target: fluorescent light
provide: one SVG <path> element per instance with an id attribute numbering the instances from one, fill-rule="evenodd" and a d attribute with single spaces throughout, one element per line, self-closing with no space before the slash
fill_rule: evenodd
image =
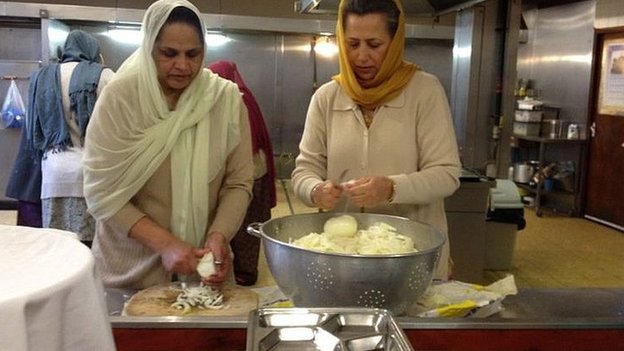
<path id="1" fill-rule="evenodd" d="M 143 37 L 142 33 L 138 27 L 115 26 L 108 29 L 106 35 L 113 40 L 118 42 L 127 44 L 140 45 Z M 210 32 L 205 35 L 206 46 L 213 47 L 221 46 L 232 40 L 225 35 L 220 33 Z"/>
<path id="2" fill-rule="evenodd" d="M 226 35 L 219 33 L 212 33 L 210 32 L 205 35 L 206 45 L 210 47 L 218 47 L 223 45 L 231 41 Z"/>
<path id="3" fill-rule="evenodd" d="M 106 35 L 113 40 L 125 44 L 140 45 L 142 41 L 143 37 L 142 33 L 139 28 L 112 28 L 107 31 Z"/>
<path id="4" fill-rule="evenodd" d="M 66 39 L 69 33 L 66 31 L 54 27 L 50 27 L 48 30 L 48 37 L 51 42 L 64 42 Z"/>

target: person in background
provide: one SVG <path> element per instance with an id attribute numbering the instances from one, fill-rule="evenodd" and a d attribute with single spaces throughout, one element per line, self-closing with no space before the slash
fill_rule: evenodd
<path id="1" fill-rule="evenodd" d="M 260 238 L 247 234 L 247 226 L 252 223 L 268 221 L 271 217 L 271 210 L 276 204 L 275 171 L 273 157 L 272 145 L 261 110 L 254 96 L 245 83 L 235 63 L 228 61 L 217 61 L 207 66 L 211 71 L 237 84 L 248 112 L 252 141 L 254 172 L 253 197 L 242 225 L 230 243 L 234 256 L 233 266 L 236 282 L 241 285 L 252 285 L 256 283 L 258 276 L 258 263 L 260 247 Z"/>
<path id="2" fill-rule="evenodd" d="M 196 270 L 199 259 L 212 251 L 218 270 L 203 281 L 214 286 L 221 285 L 231 277 L 232 263 L 229 241 L 240 227 L 250 200 L 253 178 L 252 147 L 247 114 L 237 86 L 204 68 L 205 46 L 204 38 L 205 28 L 197 8 L 187 0 L 158 0 L 148 8 L 142 22 L 143 39 L 141 45 L 121 66 L 97 102 L 87 133 L 85 153 L 85 195 L 90 212 L 96 219 L 96 234 L 92 249 L 105 286 L 140 289 L 177 280 L 199 280 Z"/>
<path id="3" fill-rule="evenodd" d="M 97 97 L 113 75 L 113 71 L 103 66 L 101 62 L 100 46 L 98 40 L 90 34 L 81 30 L 74 30 L 69 33 L 62 50 L 61 63 L 48 65 L 36 71 L 31 77 L 29 92 L 29 105 L 25 131 L 26 143 L 25 148 L 32 151 L 34 156 L 41 159 L 27 158 L 27 162 L 34 164 L 40 162 L 41 179 L 31 176 L 24 178 L 31 182 L 33 189 L 38 186 L 40 190 L 42 227 L 66 230 L 76 233 L 82 242 L 90 247 L 94 236 L 95 220 L 89 215 L 83 193 L 83 165 L 82 161 L 84 137 Z M 39 174 L 33 171 L 32 175 Z"/>
<path id="4" fill-rule="evenodd" d="M 336 28 L 340 73 L 316 91 L 310 102 L 292 180 L 296 196 L 308 205 L 329 211 L 361 211 L 402 216 L 429 224 L 447 234 L 447 226 L 443 200 L 459 187 L 460 161 L 448 102 L 443 89 L 437 78 L 423 71 L 415 65 L 403 60 L 405 21 L 401 3 L 397 0 L 341 0 Z M 447 240 L 443 248 L 434 278 L 448 280 L 449 245 Z"/>

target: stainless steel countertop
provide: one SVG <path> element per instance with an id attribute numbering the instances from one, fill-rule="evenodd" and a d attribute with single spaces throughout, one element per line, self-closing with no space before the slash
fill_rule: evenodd
<path id="1" fill-rule="evenodd" d="M 503 311 L 486 318 L 420 318 L 405 316 L 395 318 L 402 329 L 624 329 L 624 288 L 577 288 L 573 289 L 533 288 L 531 289 L 520 289 L 517 295 L 507 296 L 503 301 Z M 126 300 L 133 292 L 128 290 L 106 289 L 107 303 L 111 314 L 109 318 L 113 328 L 214 328 L 247 329 L 248 316 L 222 317 L 132 317 L 119 315 Z"/>

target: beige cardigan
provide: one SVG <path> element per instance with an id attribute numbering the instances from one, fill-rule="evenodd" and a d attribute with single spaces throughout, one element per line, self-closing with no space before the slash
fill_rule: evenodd
<path id="1" fill-rule="evenodd" d="M 291 176 L 296 196 L 308 205 L 313 206 L 311 192 L 314 186 L 325 179 L 341 182 L 368 175 L 387 175 L 397 184 L 393 203 L 366 210 L 370 212 L 398 215 L 429 224 L 447 234 L 447 225 L 444 207 L 444 198 L 452 194 L 459 186 L 460 164 L 457 145 L 447 98 L 437 78 L 419 70 L 413 77 L 400 95 L 377 109 L 371 126 L 367 130 L 360 110 L 335 81 L 324 84 L 316 91 L 310 103 L 295 168 Z M 436 278 L 447 279 L 449 248 L 448 239 L 438 266 Z M 357 210 L 351 202 L 343 198 L 333 210 L 337 211 Z M 344 170 L 348 170 L 344 179 L 337 179 Z"/>

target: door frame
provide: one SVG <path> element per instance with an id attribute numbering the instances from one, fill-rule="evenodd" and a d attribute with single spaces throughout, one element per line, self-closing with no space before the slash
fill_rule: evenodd
<path id="1" fill-rule="evenodd" d="M 584 154 L 587 155 L 584 159 L 582 167 L 583 171 L 583 179 L 580 191 L 581 193 L 580 214 L 585 218 L 619 230 L 624 230 L 623 228 L 616 224 L 591 216 L 586 213 L 587 208 L 588 188 L 587 190 L 588 179 L 590 174 L 589 170 L 591 157 L 591 134 L 590 129 L 595 120 L 595 116 L 598 112 L 598 104 L 600 91 L 602 60 L 603 45 L 605 41 L 605 37 L 611 34 L 624 33 L 624 26 L 618 26 L 620 27 L 604 28 L 595 29 L 594 34 L 590 86 L 588 98 L 588 102 L 586 132 L 587 143 L 585 143 L 585 147 Z"/>

